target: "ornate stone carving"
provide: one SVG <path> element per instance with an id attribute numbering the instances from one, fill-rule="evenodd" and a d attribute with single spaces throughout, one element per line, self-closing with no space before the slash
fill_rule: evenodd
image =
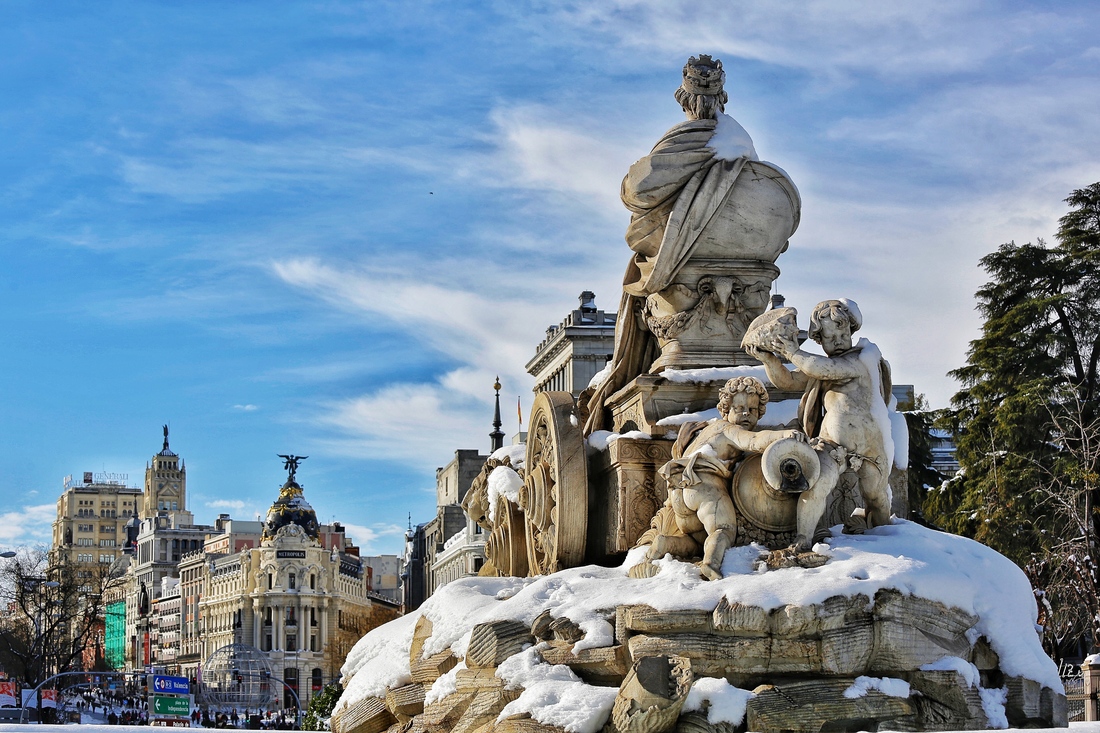
<path id="1" fill-rule="evenodd" d="M 494 513 L 496 520 L 486 541 L 486 559 L 502 576 L 523 577 L 528 576 L 529 566 L 524 515 L 518 506 L 504 497 L 498 497 Z"/>
<path id="2" fill-rule="evenodd" d="M 754 316 L 764 310 L 769 300 L 770 281 L 760 278 L 746 282 L 740 278 L 704 275 L 695 284 L 694 290 L 681 282 L 671 286 L 660 294 L 651 295 L 645 299 L 643 309 L 646 325 L 657 339 L 663 352 L 671 341 L 677 341 L 681 351 L 687 342 L 717 339 L 725 343 L 736 343 L 740 341 Z M 693 344 L 698 350 L 704 344 Z"/>
<path id="3" fill-rule="evenodd" d="M 524 513 L 529 572 L 533 574 L 550 573 L 580 564 L 584 558 L 588 516 L 587 458 L 579 421 L 574 413 L 573 397 L 568 392 L 541 392 L 536 397 L 531 413 L 526 451 L 524 485 L 520 493 L 519 505 Z"/>
<path id="4" fill-rule="evenodd" d="M 754 377 L 736 377 L 722 388 L 718 405 L 720 419 L 710 423 L 685 423 L 680 429 L 671 460 L 658 471 L 669 483 L 668 501 L 639 543 L 650 545 L 646 555 L 651 561 L 670 553 L 685 560 L 702 555 L 698 566 L 705 577 L 718 580 L 725 551 L 731 546 L 759 542 L 774 550 L 793 544 L 792 550 L 807 551 L 825 507 L 825 500 L 836 481 L 839 466 L 823 445 L 816 450 L 806 444 L 807 436 L 796 430 L 756 430 L 759 418 L 764 414 L 769 397 L 764 384 Z"/>
<path id="5" fill-rule="evenodd" d="M 598 491 L 593 492 L 597 503 L 591 508 L 592 524 L 591 530 L 597 534 L 590 543 L 590 551 L 597 556 L 589 560 L 620 555 L 635 546 L 638 539 L 647 529 L 654 514 L 666 500 L 667 486 L 665 480 L 657 474 L 657 468 L 667 462 L 671 456 L 672 440 L 621 437 L 609 444 L 607 451 L 598 454 L 602 462 L 597 469 Z"/>

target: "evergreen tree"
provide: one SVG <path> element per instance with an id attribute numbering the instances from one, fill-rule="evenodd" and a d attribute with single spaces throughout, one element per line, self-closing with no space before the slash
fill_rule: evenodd
<path id="1" fill-rule="evenodd" d="M 1055 245 L 1007 243 L 980 261 L 991 278 L 977 293 L 978 309 L 984 319 L 981 337 L 971 342 L 966 365 L 951 373 L 963 386 L 952 400 L 952 409 L 940 422 L 956 434 L 961 476 L 930 492 L 924 504 L 925 516 L 937 525 L 988 544 L 1029 569 L 1035 583 L 1066 573 L 1049 569 L 1049 556 L 1078 530 L 1051 508 L 1051 487 L 1065 484 L 1068 476 L 1094 473 L 1097 466 L 1083 466 L 1067 471 L 1067 456 L 1081 453 L 1082 426 L 1094 425 L 1098 413 L 1098 359 L 1100 355 L 1100 182 L 1073 192 L 1066 200 L 1072 210 L 1061 219 Z M 1100 515 L 1092 510 L 1100 499 L 1088 489 L 1088 511 L 1082 518 L 1090 536 L 1100 536 Z"/>
<path id="2" fill-rule="evenodd" d="M 945 479 L 932 465 L 932 430 L 938 411 L 929 410 L 926 398 L 921 394 L 916 397 L 914 404 L 908 406 L 903 412 L 906 420 L 908 437 L 908 498 L 909 518 L 921 524 L 929 524 L 923 508 L 927 491 L 938 489 Z"/>

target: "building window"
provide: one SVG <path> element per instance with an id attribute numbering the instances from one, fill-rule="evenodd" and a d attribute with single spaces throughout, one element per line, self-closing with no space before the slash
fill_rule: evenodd
<path id="1" fill-rule="evenodd" d="M 286 651 L 298 651 L 297 640 L 297 634 L 287 634 L 286 639 Z"/>
<path id="2" fill-rule="evenodd" d="M 265 615 L 264 626 L 272 626 L 272 610 L 269 606 L 265 610 Z"/>
<path id="3" fill-rule="evenodd" d="M 317 641 L 317 634 L 311 634 L 310 639 L 310 651 L 314 652 L 318 652 Z"/>
<path id="4" fill-rule="evenodd" d="M 292 590 L 296 589 L 296 573 L 289 573 L 288 580 L 288 589 Z"/>
<path id="5" fill-rule="evenodd" d="M 270 591 L 273 587 L 273 577 L 271 573 L 269 573 L 268 576 L 268 588 Z"/>
<path id="6" fill-rule="evenodd" d="M 298 672 L 297 668 L 287 667 L 284 671 L 284 681 L 289 689 L 284 688 L 284 707 L 289 708 L 293 707 L 297 704 L 293 695 L 298 692 Z M 291 692 L 293 689 L 293 694 Z"/>
<path id="7" fill-rule="evenodd" d="M 268 652 L 272 651 L 272 634 L 266 634 L 264 638 L 263 650 Z"/>
<path id="8" fill-rule="evenodd" d="M 295 611 L 294 607 L 288 607 L 286 610 L 286 625 L 291 626 L 296 625 Z"/>

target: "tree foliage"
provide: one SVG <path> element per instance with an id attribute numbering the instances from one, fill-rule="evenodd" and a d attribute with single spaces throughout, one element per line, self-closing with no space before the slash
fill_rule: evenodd
<path id="1" fill-rule="evenodd" d="M 342 687 L 338 681 L 326 686 L 323 691 L 312 698 L 309 704 L 303 723 L 303 729 L 315 731 L 330 730 L 329 722 L 332 712 L 342 693 Z"/>
<path id="2" fill-rule="evenodd" d="M 980 261 L 991 279 L 977 292 L 977 309 L 984 319 L 981 336 L 970 343 L 966 365 L 951 373 L 962 385 L 940 424 L 955 432 L 961 475 L 928 494 L 923 508 L 929 520 L 948 530 L 973 537 L 1002 552 L 1027 569 L 1037 585 L 1065 575 L 1065 568 L 1053 568 L 1055 549 L 1078 536 L 1096 537 L 1100 528 L 1095 489 L 1086 489 L 1090 507 L 1077 524 L 1056 509 L 1052 495 L 1082 488 L 1079 478 L 1096 469 L 1095 465 L 1069 466 L 1083 459 L 1080 451 L 1098 415 L 1098 360 L 1100 356 L 1100 182 L 1073 192 L 1066 200 L 1072 209 L 1060 220 L 1055 245 L 1006 243 Z M 1046 594 L 1044 602 L 1066 603 L 1065 594 Z M 1051 607 L 1051 619 L 1066 611 Z"/>
<path id="3" fill-rule="evenodd" d="M 121 577 L 106 564 L 50 564 L 50 557 L 45 549 L 26 549 L 0 565 L 0 602 L 9 610 L 0 629 L 0 656 L 8 673 L 34 686 L 54 673 L 81 669 L 86 649 L 93 649 L 102 624 L 106 596 L 123 582 Z"/>

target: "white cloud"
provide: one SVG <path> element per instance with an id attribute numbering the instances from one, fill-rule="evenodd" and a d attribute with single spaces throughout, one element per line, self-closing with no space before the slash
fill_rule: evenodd
<path id="1" fill-rule="evenodd" d="M 56 504 L 50 503 L 38 505 L 26 506 L 0 515 L 0 545 L 11 547 L 39 543 L 50 544 L 52 540 L 52 523 L 56 518 Z"/>
<path id="2" fill-rule="evenodd" d="M 252 404 L 235 404 L 232 409 L 240 411 L 250 412 L 259 410 L 259 406 Z"/>
<path id="3" fill-rule="evenodd" d="M 560 18 L 578 28 L 596 30 L 632 50 L 645 49 L 649 58 L 662 66 L 670 55 L 684 57 L 701 52 L 725 58 L 728 75 L 739 59 L 794 68 L 831 80 L 851 74 L 867 74 L 895 81 L 936 74 L 969 73 L 987 63 L 1004 64 L 1042 42 L 1063 42 L 1075 31 L 1086 34 L 1095 11 L 1083 6 L 1075 13 L 1048 13 L 970 0 L 932 0 L 920 3 L 877 3 L 855 0 L 817 3 L 783 0 L 766 3 L 738 0 L 707 6 L 703 13 L 698 3 L 685 0 L 651 3 L 640 0 L 576 4 L 557 11 Z"/>
<path id="4" fill-rule="evenodd" d="M 238 499 L 218 499 L 214 501 L 205 503 L 211 508 L 227 508 L 240 514 L 244 514 L 244 508 L 249 505 Z"/>
<path id="5" fill-rule="evenodd" d="M 351 524 L 342 522 L 348 538 L 360 548 L 361 555 L 367 555 L 379 553 L 378 542 L 382 540 L 390 540 L 387 545 L 395 544 L 392 538 L 403 537 L 405 529 L 395 524 L 378 523 L 368 527 L 363 525 Z M 396 551 L 388 547 L 390 555 Z"/>
<path id="6" fill-rule="evenodd" d="M 619 198 L 619 185 L 629 165 L 647 151 L 642 140 L 623 140 L 619 134 L 608 134 L 606 120 L 585 119 L 578 109 L 554 109 L 541 105 L 511 105 L 495 109 L 490 116 L 496 132 L 492 139 L 498 152 L 490 160 L 496 170 L 504 172 L 503 178 L 486 177 L 487 182 L 498 180 L 504 185 L 517 185 L 547 193 L 567 194 L 573 206 L 589 208 L 603 216 L 625 219 L 625 212 Z"/>
<path id="7" fill-rule="evenodd" d="M 493 287 L 504 294 L 496 297 L 447 285 L 362 269 L 337 268 L 314 260 L 289 260 L 272 265 L 278 278 L 342 309 L 402 325 L 408 334 L 459 364 L 434 380 L 416 383 L 395 383 L 381 386 L 370 393 L 321 405 L 315 423 L 338 431 L 335 438 L 324 441 L 330 450 L 352 456 L 410 460 L 433 466 L 455 447 L 487 448 L 492 416 L 492 384 L 499 375 L 506 406 L 520 393 L 529 405 L 531 380 L 524 367 L 547 324 L 559 321 L 567 306 L 561 302 L 546 304 L 554 289 L 539 290 L 540 275 L 528 277 L 530 292 L 507 282 L 493 282 Z M 427 277 L 437 270 L 414 268 Z"/>

